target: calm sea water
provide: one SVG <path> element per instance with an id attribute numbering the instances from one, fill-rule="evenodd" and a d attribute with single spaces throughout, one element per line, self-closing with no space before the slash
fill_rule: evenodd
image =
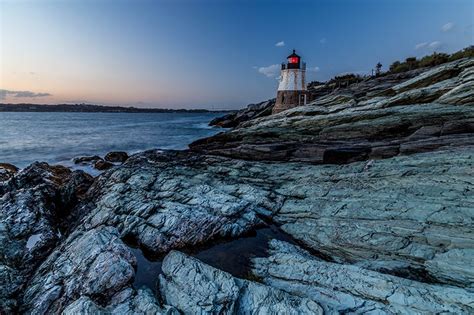
<path id="1" fill-rule="evenodd" d="M 223 130 L 218 128 L 209 127 L 207 122 L 223 113 L 26 113 L 0 112 L 0 162 L 11 163 L 21 168 L 25 167 L 35 161 L 42 161 L 66 165 L 70 165 L 73 157 L 88 155 L 104 155 L 108 152 L 116 150 L 125 151 L 132 153 L 148 149 L 158 148 L 165 149 L 185 149 L 189 143 L 197 139 L 209 136 Z"/>

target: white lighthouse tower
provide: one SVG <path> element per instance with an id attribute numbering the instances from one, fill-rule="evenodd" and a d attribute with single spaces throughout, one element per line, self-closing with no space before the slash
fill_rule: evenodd
<path id="1" fill-rule="evenodd" d="M 293 53 L 287 57 L 287 63 L 282 63 L 280 80 L 277 93 L 276 103 L 273 109 L 273 113 L 277 113 L 294 107 L 306 104 L 306 97 L 307 97 L 305 80 L 306 64 L 301 61 L 301 57 L 296 54 L 294 49 Z"/>

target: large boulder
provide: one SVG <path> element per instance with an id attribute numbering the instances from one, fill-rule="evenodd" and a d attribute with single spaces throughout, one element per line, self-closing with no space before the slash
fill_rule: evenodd
<path id="1" fill-rule="evenodd" d="M 121 163 L 125 162 L 128 158 L 129 157 L 127 153 L 123 151 L 114 151 L 107 153 L 104 158 L 104 160 L 109 162 L 116 163 Z"/>
<path id="2" fill-rule="evenodd" d="M 0 163 L 0 182 L 3 181 L 5 181 L 13 177 L 13 175 L 17 173 L 19 169 L 15 166 L 11 164 L 7 163 Z"/>
<path id="3" fill-rule="evenodd" d="M 102 160 L 97 160 L 94 164 L 94 168 L 98 170 L 103 171 L 111 168 L 115 165 L 110 162 L 106 161 Z"/>
<path id="4" fill-rule="evenodd" d="M 0 182 L 0 242 L 9 245 L 0 247 L 0 282 L 5 284 L 0 291 L 0 306 L 4 312 L 14 312 L 17 306 L 16 299 L 22 287 L 30 277 L 32 272 L 47 256 L 62 239 L 62 234 L 67 231 L 69 223 L 67 218 L 74 213 L 74 206 L 83 199 L 86 191 L 92 182 L 92 177 L 81 171 L 72 172 L 67 168 L 59 166 L 52 166 L 45 163 L 35 163 L 16 174 L 8 182 Z"/>
<path id="5" fill-rule="evenodd" d="M 77 231 L 70 235 L 66 241 L 47 258 L 34 274 L 23 296 L 22 310 L 27 313 L 41 314 L 60 313 L 68 305 L 75 301 L 77 297 L 84 296 L 91 297 L 100 304 L 109 302 L 117 293 L 130 286 L 135 273 L 136 259 L 124 243 L 120 239 L 116 229 L 109 227 L 102 227 L 85 232 Z"/>

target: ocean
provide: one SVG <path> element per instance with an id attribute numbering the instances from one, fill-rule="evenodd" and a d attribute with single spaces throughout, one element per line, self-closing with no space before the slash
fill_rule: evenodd
<path id="1" fill-rule="evenodd" d="M 207 126 L 210 120 L 224 113 L 87 113 L 23 112 L 0 112 L 0 162 L 10 163 L 23 168 L 36 161 L 73 166 L 72 159 L 79 156 L 94 155 L 104 156 L 109 151 L 125 151 L 130 154 L 149 149 L 186 149 L 187 145 L 195 140 L 218 133 L 223 129 Z"/>

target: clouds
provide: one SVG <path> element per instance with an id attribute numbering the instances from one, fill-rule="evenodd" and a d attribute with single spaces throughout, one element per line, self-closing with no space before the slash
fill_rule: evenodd
<path id="1" fill-rule="evenodd" d="M 0 100 L 5 100 L 7 96 L 10 96 L 20 98 L 33 98 L 42 97 L 53 96 L 49 93 L 37 93 L 30 91 L 14 91 L 10 90 L 0 89 Z"/>
<path id="2" fill-rule="evenodd" d="M 276 43 L 275 46 L 278 47 L 284 47 L 285 46 L 285 42 L 284 41 L 280 41 Z"/>
<path id="3" fill-rule="evenodd" d="M 307 70 L 309 72 L 319 72 L 320 70 L 321 69 L 317 66 L 313 66 L 315 67 L 308 67 Z"/>
<path id="4" fill-rule="evenodd" d="M 442 46 L 442 42 L 438 41 L 433 41 L 431 42 L 422 42 L 415 45 L 415 50 L 422 50 L 429 49 L 434 50 L 439 48 Z"/>
<path id="5" fill-rule="evenodd" d="M 419 50 L 424 48 L 429 45 L 428 44 L 427 42 L 421 42 L 423 43 L 419 43 L 415 45 L 415 50 Z"/>
<path id="6" fill-rule="evenodd" d="M 271 65 L 263 67 L 260 67 L 256 70 L 260 73 L 264 75 L 269 78 L 277 76 L 279 73 L 281 65 L 279 64 L 275 64 Z"/>
<path id="7" fill-rule="evenodd" d="M 323 45 L 326 44 L 327 40 L 326 38 L 325 38 L 321 38 L 319 42 L 321 42 L 319 43 Z"/>
<path id="8" fill-rule="evenodd" d="M 428 46 L 433 49 L 439 48 L 440 47 L 442 43 L 439 41 L 435 41 L 431 42 Z"/>
<path id="9" fill-rule="evenodd" d="M 453 22 L 449 22 L 445 24 L 441 27 L 442 32 L 443 31 L 444 32 L 448 32 L 453 29 L 454 25 L 454 23 Z"/>
<path id="10" fill-rule="evenodd" d="M 415 50 L 435 50 L 443 46 L 443 42 L 436 40 L 429 42 L 421 42 L 415 45 Z M 455 25 L 453 22 L 448 22 L 441 26 L 440 30 L 443 32 L 448 32 L 452 31 Z"/>

